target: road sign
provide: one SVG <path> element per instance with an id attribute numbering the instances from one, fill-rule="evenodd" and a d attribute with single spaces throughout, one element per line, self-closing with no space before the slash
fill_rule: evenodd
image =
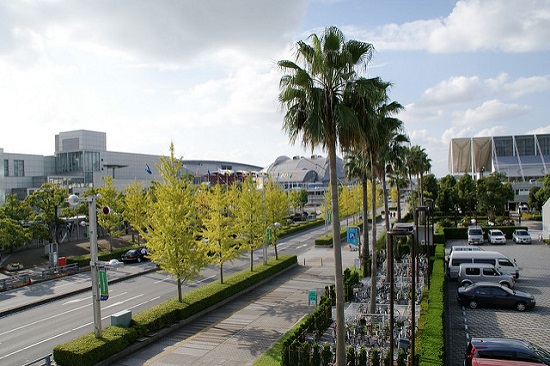
<path id="1" fill-rule="evenodd" d="M 308 297 L 308 306 L 316 306 L 317 304 L 317 291 L 315 290 L 309 290 Z"/>
<path id="2" fill-rule="evenodd" d="M 271 241 L 273 234 L 273 230 L 271 228 L 267 228 L 267 240 L 270 241 Z"/>
<path id="3" fill-rule="evenodd" d="M 98 272 L 99 276 L 100 292 L 100 299 L 101 301 L 105 301 L 107 300 L 109 296 L 108 291 L 108 285 L 106 271 L 104 270 L 99 270 Z"/>
<path id="4" fill-rule="evenodd" d="M 347 230 L 347 242 L 350 244 L 358 246 L 359 234 L 359 228 L 357 227 L 348 227 Z"/>

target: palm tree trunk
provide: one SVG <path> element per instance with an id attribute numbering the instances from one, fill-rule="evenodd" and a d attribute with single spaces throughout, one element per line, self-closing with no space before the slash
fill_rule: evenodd
<path id="1" fill-rule="evenodd" d="M 367 182 L 366 178 L 361 180 L 362 188 L 362 201 L 363 223 L 363 236 L 362 241 L 363 245 L 361 249 L 362 250 L 361 255 L 361 259 L 362 261 L 361 266 L 364 270 L 364 275 L 366 275 L 367 260 L 369 256 L 369 250 L 368 245 L 369 247 L 368 237 L 369 239 L 368 230 L 369 230 L 368 225 L 368 201 Z"/>
<path id="2" fill-rule="evenodd" d="M 401 212 L 400 195 L 400 188 L 399 181 L 397 185 L 396 184 L 397 196 L 397 222 L 401 222 Z"/>
<path id="3" fill-rule="evenodd" d="M 338 189 L 336 169 L 336 145 L 334 141 L 328 144 L 328 149 L 330 169 L 330 187 L 331 191 L 333 244 L 335 279 L 336 305 L 336 366 L 346 366 L 345 330 L 344 305 L 343 283 L 342 260 L 340 236 L 340 224 L 338 208 Z"/>
<path id="4" fill-rule="evenodd" d="M 388 234 L 390 230 L 389 208 L 388 201 L 388 197 L 386 183 L 385 170 L 382 174 L 382 184 L 384 204 L 385 216 L 386 243 L 386 278 L 389 279 L 390 277 L 390 259 L 391 261 L 390 254 L 390 239 Z"/>
<path id="5" fill-rule="evenodd" d="M 373 315 L 376 311 L 377 281 L 377 263 L 376 240 L 376 175 L 373 170 L 371 178 L 371 195 L 372 203 L 371 201 L 372 215 L 372 233 L 371 237 L 372 242 L 371 269 L 371 281 L 370 304 L 369 312 Z M 371 156 L 371 168 L 372 166 L 373 160 Z"/>

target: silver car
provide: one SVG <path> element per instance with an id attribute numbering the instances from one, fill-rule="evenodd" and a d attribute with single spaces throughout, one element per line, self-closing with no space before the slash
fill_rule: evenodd
<path id="1" fill-rule="evenodd" d="M 501 230 L 497 229 L 492 229 L 488 231 L 488 240 L 490 244 L 506 244 L 506 238 L 504 234 Z"/>
<path id="2" fill-rule="evenodd" d="M 522 244 L 531 244 L 532 239 L 528 231 L 524 229 L 515 229 L 513 233 L 513 240 L 515 243 Z"/>

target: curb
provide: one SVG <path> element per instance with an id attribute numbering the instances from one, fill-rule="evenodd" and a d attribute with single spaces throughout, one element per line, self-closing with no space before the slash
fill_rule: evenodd
<path id="1" fill-rule="evenodd" d="M 89 291 L 91 290 L 91 285 L 83 288 L 62 294 L 51 296 L 35 302 L 23 305 L 6 310 L 0 311 L 0 318 L 11 314 L 29 309 L 36 306 L 42 305 L 49 302 L 58 300 L 77 294 Z M 143 271 L 142 271 L 108 281 L 109 284 L 121 282 L 127 279 L 134 278 L 140 276 L 144 274 L 150 273 L 158 271 L 158 268 L 155 268 Z M 38 283 L 45 281 L 35 282 Z"/>

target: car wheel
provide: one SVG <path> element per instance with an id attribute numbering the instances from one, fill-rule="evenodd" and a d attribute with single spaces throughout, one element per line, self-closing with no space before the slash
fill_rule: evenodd
<path id="1" fill-rule="evenodd" d="M 141 261 L 141 257 L 138 257 L 137 260 L 138 263 L 142 262 Z"/>
<path id="2" fill-rule="evenodd" d="M 527 308 L 526 304 L 523 302 L 517 302 L 515 306 L 516 310 L 522 312 L 526 310 Z"/>
<path id="3" fill-rule="evenodd" d="M 472 283 L 472 282 L 468 280 L 465 280 L 461 282 L 461 285 L 462 287 L 471 285 Z"/>
<path id="4" fill-rule="evenodd" d="M 476 309 L 478 306 L 478 304 L 476 300 L 470 300 L 469 305 L 470 308 L 472 309 Z"/>
<path id="5" fill-rule="evenodd" d="M 511 285 L 507 282 L 502 282 L 501 284 L 502 286 L 507 288 L 511 288 Z"/>

